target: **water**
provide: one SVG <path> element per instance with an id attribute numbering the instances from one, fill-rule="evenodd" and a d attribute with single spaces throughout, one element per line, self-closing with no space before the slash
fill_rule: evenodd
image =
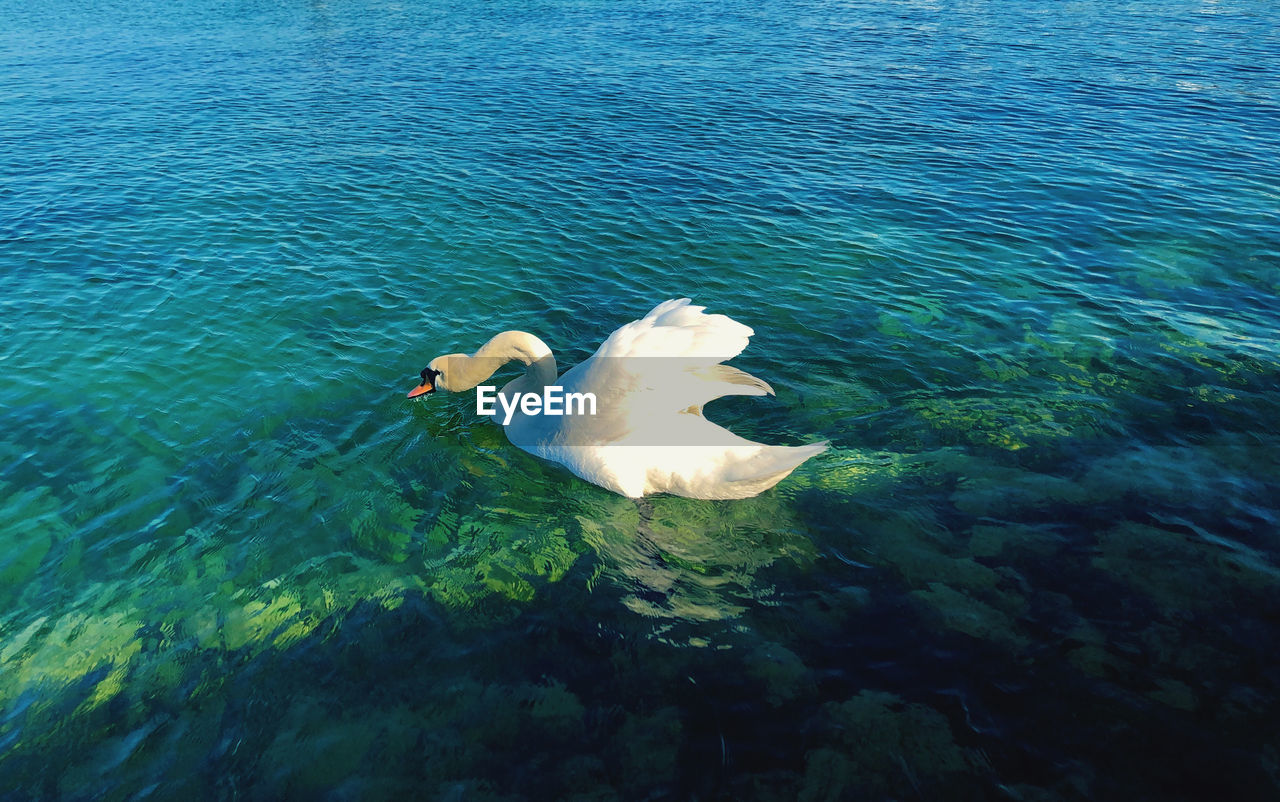
<path id="1" fill-rule="evenodd" d="M 1280 30 L 1269 2 L 570 2 L 1 3 L 0 70 L 0 797 L 599 799 L 1274 798 L 1280 781 L 1280 606 L 1280 225 Z M 834 448 L 758 499 L 720 503 L 657 497 L 644 509 L 515 450 L 462 396 L 404 400 L 426 360 L 514 327 L 538 333 L 566 367 L 662 299 L 686 296 L 756 328 L 738 365 L 778 387 L 778 399 L 726 399 L 710 414 L 736 431 L 780 444 L 830 438 Z"/>

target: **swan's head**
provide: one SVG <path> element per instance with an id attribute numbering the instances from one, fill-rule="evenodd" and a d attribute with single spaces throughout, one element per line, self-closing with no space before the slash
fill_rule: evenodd
<path id="1" fill-rule="evenodd" d="M 448 376 L 446 372 L 446 364 L 454 357 L 466 357 L 462 354 L 452 354 L 434 358 L 420 374 L 421 383 L 410 391 L 407 397 L 412 398 L 439 390 L 452 391 Z"/>

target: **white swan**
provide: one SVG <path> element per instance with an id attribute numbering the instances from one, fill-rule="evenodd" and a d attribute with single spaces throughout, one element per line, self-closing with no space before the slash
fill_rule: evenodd
<path id="1" fill-rule="evenodd" d="M 546 387 L 557 386 L 565 393 L 593 393 L 596 398 L 596 414 L 554 415 L 514 412 L 505 427 L 510 442 L 531 453 L 562 465 L 581 478 L 630 498 L 664 492 L 699 499 L 736 499 L 754 496 L 780 482 L 804 461 L 826 449 L 826 442 L 794 447 L 767 445 L 746 440 L 707 420 L 702 414 L 704 404 L 726 395 L 773 395 L 768 383 L 721 363 L 741 353 L 754 330 L 723 315 L 709 315 L 686 299 L 662 302 L 643 318 L 618 328 L 591 357 L 557 379 L 556 361 L 547 345 L 533 334 L 509 330 L 493 337 L 473 355 L 452 354 L 434 358 L 421 374 L 422 383 L 409 392 L 410 399 L 440 389 L 459 393 L 476 387 L 505 363 L 518 360 L 527 366 L 526 374 L 505 385 L 499 393 L 514 405 L 520 394 L 543 393 Z"/>

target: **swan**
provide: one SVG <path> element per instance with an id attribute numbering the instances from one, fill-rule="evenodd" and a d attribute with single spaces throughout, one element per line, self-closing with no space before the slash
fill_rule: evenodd
<path id="1" fill-rule="evenodd" d="M 740 499 L 754 496 L 778 483 L 805 461 L 827 449 L 827 441 L 791 447 L 749 441 L 704 418 L 703 405 L 721 396 L 773 396 L 773 389 L 765 382 L 723 362 L 741 354 L 754 330 L 721 314 L 709 314 L 686 298 L 662 302 L 644 317 L 615 330 L 591 357 L 557 378 L 557 364 L 548 346 L 536 336 L 519 330 L 499 333 L 472 355 L 450 354 L 434 358 L 420 374 L 421 383 L 407 394 L 412 399 L 438 390 L 460 392 L 476 388 L 507 362 L 518 361 L 526 366 L 525 374 L 503 386 L 493 405 L 510 441 L 519 448 L 560 465 L 583 479 L 632 499 L 663 492 L 698 499 Z M 593 398 L 595 410 L 580 402 L 576 414 L 539 414 L 541 402 L 528 403 L 527 395 L 573 398 Z"/>

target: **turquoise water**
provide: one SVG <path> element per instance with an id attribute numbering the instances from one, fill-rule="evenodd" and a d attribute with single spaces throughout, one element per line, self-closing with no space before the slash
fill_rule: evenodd
<path id="1" fill-rule="evenodd" d="M 882 799 L 1274 799 L 1280 785 L 1280 213 L 1280 28 L 1271 2 L 687 2 L 90 2 L 0 0 L 0 798 Z M 782 444 L 830 438 L 834 448 L 758 499 L 710 503 L 660 496 L 641 507 L 514 449 L 465 395 L 404 399 L 426 361 L 515 327 L 539 334 L 567 367 L 661 300 L 688 296 L 757 330 L 738 366 L 771 382 L 778 398 L 722 400 L 710 415 L 739 433 Z"/>

